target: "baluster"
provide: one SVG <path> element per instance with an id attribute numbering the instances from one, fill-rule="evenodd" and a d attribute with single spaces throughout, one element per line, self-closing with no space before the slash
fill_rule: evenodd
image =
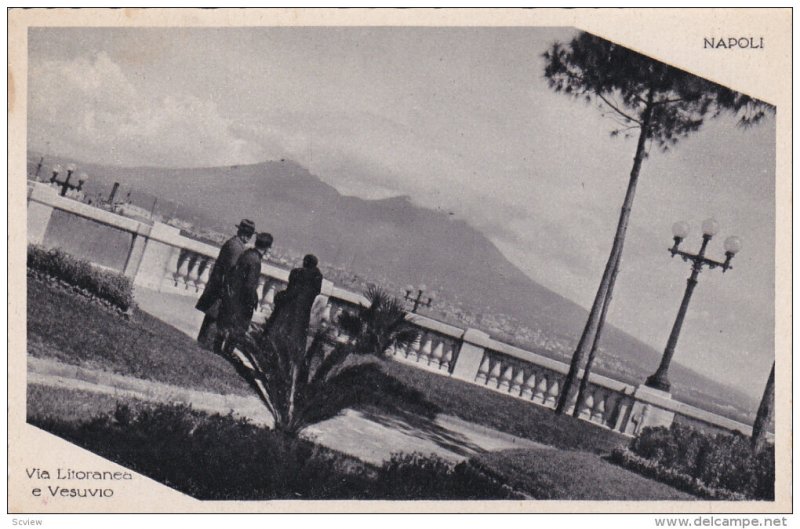
<path id="1" fill-rule="evenodd" d="M 584 400 L 579 405 L 579 412 L 578 416 L 582 419 L 591 419 L 592 408 L 594 407 L 594 396 L 591 390 L 586 390 Z"/>
<path id="2" fill-rule="evenodd" d="M 175 271 L 173 274 L 174 286 L 177 287 L 179 278 L 185 278 L 188 273 L 188 265 L 187 260 L 190 254 L 189 250 L 181 249 L 177 261 Z"/>
<path id="3" fill-rule="evenodd" d="M 441 367 L 442 363 L 442 360 L 444 356 L 444 343 L 440 340 L 434 349 L 431 355 L 431 361 L 435 366 L 437 368 Z"/>
<path id="4" fill-rule="evenodd" d="M 619 405 L 621 401 L 621 396 L 615 392 L 611 392 L 605 402 L 605 411 L 603 419 L 603 423 L 612 428 L 615 420 L 616 421 L 619 411 Z"/>
<path id="5" fill-rule="evenodd" d="M 533 398 L 534 402 L 544 404 L 546 400 L 547 391 L 548 387 L 548 383 L 547 376 L 543 374 L 540 378 L 535 391 Z"/>
<path id="6" fill-rule="evenodd" d="M 494 366 L 490 372 L 488 380 L 486 385 L 491 385 L 496 388 L 499 383 L 499 378 L 501 375 L 501 365 L 502 363 L 499 359 L 494 365 Z"/>
<path id="7" fill-rule="evenodd" d="M 599 391 L 595 395 L 595 403 L 593 407 L 591 412 L 591 416 L 590 420 L 595 422 L 604 423 L 605 419 L 606 405 L 606 400 L 608 396 L 605 392 Z"/>
<path id="8" fill-rule="evenodd" d="M 536 376 L 535 372 L 532 372 L 526 381 L 521 391 L 521 397 L 528 400 L 532 400 L 535 389 L 536 380 Z"/>
<path id="9" fill-rule="evenodd" d="M 329 326 L 331 323 L 331 317 L 332 305 L 329 300 L 323 311 L 322 317 L 322 321 L 327 323 Z M 269 295 L 269 290 L 268 292 L 268 297 Z"/>
<path id="10" fill-rule="evenodd" d="M 198 278 L 196 284 L 196 289 L 199 293 L 199 291 L 204 290 L 210 278 L 210 274 L 212 267 L 213 260 L 207 257 L 201 261 L 199 268 L 199 273 Z"/>
<path id="11" fill-rule="evenodd" d="M 263 312 L 265 308 L 265 298 L 267 282 L 268 281 L 266 277 L 262 275 L 258 280 L 257 292 L 258 298 L 258 311 Z"/>
<path id="12" fill-rule="evenodd" d="M 555 376 L 547 394 L 547 398 L 544 405 L 554 406 L 557 400 L 559 393 L 559 381 Z"/>
<path id="13" fill-rule="evenodd" d="M 174 248 L 169 257 L 168 261 L 165 266 L 163 278 L 164 280 L 160 286 L 161 288 L 168 285 L 171 286 L 176 281 L 177 271 L 180 265 L 180 256 L 181 252 L 178 248 Z"/>
<path id="14" fill-rule="evenodd" d="M 185 277 L 185 289 L 188 289 L 190 282 L 195 288 L 197 291 L 197 282 L 199 275 L 198 267 L 200 255 L 195 253 L 192 253 L 187 261 L 187 273 Z"/>
<path id="15" fill-rule="evenodd" d="M 270 282 L 266 293 L 264 297 L 264 302 L 271 307 L 274 303 L 274 297 L 276 293 L 276 286 L 274 282 Z"/>
<path id="16" fill-rule="evenodd" d="M 511 381 L 513 377 L 513 370 L 514 372 L 513 366 L 509 365 L 504 371 L 499 381 L 498 385 L 498 389 L 508 392 L 510 388 Z"/>
<path id="17" fill-rule="evenodd" d="M 520 395 L 525 378 L 524 376 L 525 374 L 523 369 L 520 369 L 517 374 L 513 380 L 510 390 L 511 394 Z"/>
<path id="18" fill-rule="evenodd" d="M 485 384 L 488 382 L 488 378 L 490 369 L 490 360 L 488 355 L 484 355 L 483 359 L 476 376 L 476 382 Z"/>
<path id="19" fill-rule="evenodd" d="M 442 367 L 449 371 L 452 365 L 454 355 L 453 346 L 452 344 L 448 344 L 446 354 L 442 362 Z"/>
<path id="20" fill-rule="evenodd" d="M 418 361 L 424 357 L 428 358 L 426 359 L 429 366 L 432 352 L 432 340 L 430 335 L 425 335 L 425 342 L 418 356 Z"/>

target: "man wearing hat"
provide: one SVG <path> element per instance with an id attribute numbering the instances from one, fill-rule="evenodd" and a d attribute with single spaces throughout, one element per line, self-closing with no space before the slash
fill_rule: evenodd
<path id="1" fill-rule="evenodd" d="M 218 321 L 219 331 L 214 343 L 214 351 L 220 354 L 232 352 L 236 340 L 248 330 L 254 311 L 258 304 L 259 299 L 257 291 L 261 272 L 261 263 L 273 243 L 273 237 L 268 233 L 259 233 L 256 238 L 255 247 L 244 251 L 232 269 L 226 274 L 223 286 Z"/>
<path id="2" fill-rule="evenodd" d="M 281 333 L 295 343 L 305 343 L 307 337 L 310 320 L 311 310 L 315 300 L 321 291 L 323 276 L 318 267 L 318 258 L 311 253 L 303 257 L 302 267 L 293 269 L 290 274 L 287 288 L 276 295 L 274 299 L 274 309 L 267 326 L 271 332 Z"/>
<path id="3" fill-rule="evenodd" d="M 251 239 L 255 232 L 255 225 L 253 221 L 248 219 L 243 219 L 237 226 L 237 235 L 228 240 L 222 247 L 210 274 L 209 280 L 201 296 L 196 304 L 196 309 L 206 313 L 198 336 L 198 343 L 210 345 L 214 343 L 211 333 L 211 328 L 218 318 L 218 312 L 221 301 L 222 290 L 227 272 L 234 266 L 244 251 L 246 243 Z"/>

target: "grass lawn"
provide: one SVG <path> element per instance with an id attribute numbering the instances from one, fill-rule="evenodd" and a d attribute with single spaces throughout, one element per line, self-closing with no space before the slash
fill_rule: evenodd
<path id="1" fill-rule="evenodd" d="M 518 449 L 481 454 L 473 458 L 480 468 L 518 490 L 523 491 L 537 499 L 604 500 L 658 501 L 663 500 L 697 500 L 698 498 L 610 463 L 597 454 L 578 451 L 543 449 Z"/>
<path id="2" fill-rule="evenodd" d="M 144 379 L 157 381 L 194 389 L 231 394 L 250 395 L 251 391 L 226 360 L 198 346 L 195 341 L 172 327 L 139 310 L 129 321 L 85 299 L 69 292 L 53 288 L 37 280 L 29 279 L 27 285 L 27 327 L 28 353 L 35 357 L 55 358 L 63 362 L 95 368 Z"/>
<path id="3" fill-rule="evenodd" d="M 26 412 L 28 421 L 32 423 L 46 419 L 57 419 L 71 423 L 79 423 L 88 421 L 97 416 L 113 413 L 120 401 L 121 397 L 71 389 L 57 388 L 28 384 L 27 389 L 27 408 Z M 126 403 L 133 407 L 137 407 L 145 403 L 138 400 L 126 398 Z"/>
<path id="4" fill-rule="evenodd" d="M 628 445 L 628 438 L 597 425 L 568 416 L 556 415 L 552 410 L 509 396 L 494 392 L 466 382 L 438 375 L 397 362 L 382 362 L 381 368 L 389 376 L 399 381 L 408 388 L 418 391 L 441 412 L 508 433 L 560 448 L 585 450 L 601 454 L 610 453 L 614 448 Z"/>

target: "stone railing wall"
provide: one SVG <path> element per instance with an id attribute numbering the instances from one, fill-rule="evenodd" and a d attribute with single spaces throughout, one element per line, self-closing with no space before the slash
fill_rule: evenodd
<path id="1" fill-rule="evenodd" d="M 182 236 L 177 228 L 160 223 L 149 224 L 124 217 L 60 196 L 50 186 L 30 183 L 28 195 L 28 242 L 56 246 L 59 242 L 51 235 L 57 231 L 50 224 L 54 211 L 66 212 L 106 227 L 111 231 L 129 234 L 122 272 L 133 279 L 134 284 L 168 294 L 199 297 L 206 285 L 219 248 Z M 541 406 L 553 408 L 568 370 L 567 364 L 498 341 L 475 329 L 462 329 L 419 315 L 409 315 L 410 322 L 419 328 L 421 339 L 411 347 L 391 351 L 391 356 L 397 361 L 473 384 Z M 591 373 L 587 392 L 579 407 L 580 418 L 627 435 L 635 435 L 645 426 L 669 426 L 677 415 L 716 427 L 750 434 L 751 426 L 672 400 L 670 395 L 644 386 L 637 387 Z M 322 320 L 335 324 L 342 311 L 351 311 L 368 302 L 362 295 L 340 288 L 325 279 L 320 297 L 315 305 Z M 287 286 L 289 270 L 264 263 L 259 288 L 260 303 L 254 320 L 265 319 L 271 312 L 275 294 Z M 337 327 L 337 339 L 348 340 Z M 577 403 L 571 402 L 569 408 L 570 413 Z M 80 255 L 90 261 L 92 255 Z"/>

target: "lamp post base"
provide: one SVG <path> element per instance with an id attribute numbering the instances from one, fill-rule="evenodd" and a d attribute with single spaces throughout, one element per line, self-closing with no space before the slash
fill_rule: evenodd
<path id="1" fill-rule="evenodd" d="M 657 373 L 647 378 L 644 385 L 648 387 L 669 393 L 671 385 L 669 381 L 665 376 L 661 376 Z"/>

